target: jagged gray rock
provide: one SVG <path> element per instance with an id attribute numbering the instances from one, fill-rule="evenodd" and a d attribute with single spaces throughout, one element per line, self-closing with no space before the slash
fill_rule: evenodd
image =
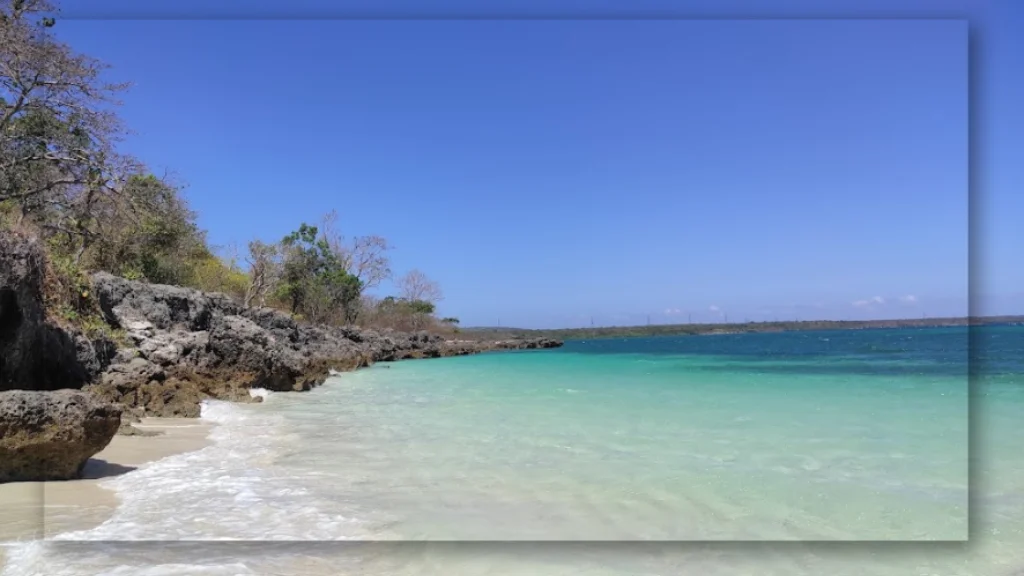
<path id="1" fill-rule="evenodd" d="M 117 431 L 121 423 L 121 408 L 100 401 L 85 392 L 71 390 L 49 391 L 17 391 L 0 392 L 0 482 L 23 481 L 65 480 L 79 477 L 87 460 L 105 447 Z"/>
<path id="2" fill-rule="evenodd" d="M 100 273 L 92 277 L 104 316 L 111 325 L 125 330 L 133 347 L 119 352 L 91 391 L 103 398 L 127 406 L 142 406 L 147 414 L 161 416 L 198 416 L 201 399 L 209 397 L 239 401 L 255 401 L 247 390 L 261 387 L 273 391 L 304 391 L 323 383 L 330 369 L 344 371 L 383 361 L 471 354 L 496 349 L 540 348 L 562 345 L 555 340 L 530 340 L 499 342 L 448 342 L 441 336 L 421 331 L 413 334 L 299 324 L 288 315 L 271 309 L 247 309 L 228 297 L 185 288 L 142 283 Z"/>

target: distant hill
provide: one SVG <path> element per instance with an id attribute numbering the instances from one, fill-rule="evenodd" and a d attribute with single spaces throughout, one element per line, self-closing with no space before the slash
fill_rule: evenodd
<path id="1" fill-rule="evenodd" d="M 937 318 L 852 321 L 826 321 L 757 322 L 718 324 L 685 324 L 553 329 L 526 329 L 503 327 L 465 327 L 460 329 L 460 336 L 467 339 L 503 339 L 544 337 L 565 340 L 635 337 L 724 334 L 818 330 L 843 330 L 916 327 L 947 327 L 973 325 L 1015 324 L 1024 325 L 1024 316 L 1008 316 Z"/>

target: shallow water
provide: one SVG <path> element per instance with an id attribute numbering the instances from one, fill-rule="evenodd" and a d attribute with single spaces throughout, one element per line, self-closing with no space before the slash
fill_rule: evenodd
<path id="1" fill-rule="evenodd" d="M 10 549 L 6 574 L 900 574 L 1005 575 L 1024 564 L 1024 456 L 1020 455 L 1016 423 L 1024 395 L 1024 329 L 999 327 L 976 331 L 975 435 L 978 460 L 971 543 L 704 544 L 284 543 L 219 542 L 185 543 L 169 548 L 156 540 L 584 540 L 588 539 L 791 540 L 956 540 L 967 536 L 967 331 L 963 329 L 887 330 L 722 336 L 571 343 L 561 350 L 398 363 L 339 376 L 312 393 L 271 395 L 262 405 L 208 404 L 203 417 L 218 422 L 209 448 L 169 458 L 107 482 L 124 501 L 112 519 L 93 530 L 63 534 L 59 539 L 106 541 L 21 544 Z"/>

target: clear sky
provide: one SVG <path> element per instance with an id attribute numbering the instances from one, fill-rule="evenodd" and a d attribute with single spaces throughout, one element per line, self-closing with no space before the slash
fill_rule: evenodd
<path id="1" fill-rule="evenodd" d="M 346 234 L 381 234 L 392 241 L 395 272 L 419 267 L 441 283 L 446 296 L 439 312 L 461 318 L 464 325 L 569 326 L 654 322 L 802 318 L 869 318 L 959 315 L 966 313 L 968 278 L 968 31 L 967 21 L 512 21 L 68 20 L 57 25 L 60 36 L 78 49 L 113 64 L 111 78 L 134 81 L 121 112 L 136 133 L 125 146 L 158 171 L 169 170 L 188 183 L 187 195 L 215 244 L 275 239 L 335 208 Z M 1024 28 L 1024 14 L 1014 6 L 944 12 L 988 22 L 982 140 L 984 187 L 974 232 L 984 263 L 974 280 L 985 293 L 982 313 L 1024 313 L 1020 218 L 1024 213 L 1023 177 L 1010 152 L 1021 149 L 1021 121 L 1008 110 L 1010 99 L 1020 100 L 1020 40 L 1010 39 L 1011 24 L 993 24 L 997 12 Z M 101 2 L 94 14 L 127 15 L 115 2 Z M 176 2 L 173 14 L 200 17 L 205 11 Z M 760 14 L 779 13 L 762 1 Z M 87 16 L 67 5 L 67 17 Z"/>

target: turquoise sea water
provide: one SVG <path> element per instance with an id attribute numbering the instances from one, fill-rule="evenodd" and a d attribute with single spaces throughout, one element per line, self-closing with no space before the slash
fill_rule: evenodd
<path id="1" fill-rule="evenodd" d="M 968 478 L 966 332 L 959 330 L 766 334 L 573 342 L 561 350 L 401 363 L 344 376 L 313 395 L 313 402 L 293 396 L 265 407 L 286 417 L 290 427 L 346 464 L 323 489 L 325 497 L 358 505 L 353 514 L 379 537 L 411 539 L 697 540 L 718 539 L 962 540 L 967 538 Z M 281 458 L 278 464 L 304 471 L 322 471 L 324 451 L 297 450 Z"/>
<path id="2" fill-rule="evenodd" d="M 388 364 L 331 378 L 325 386 L 308 394 L 278 394 L 257 405 L 209 404 L 203 417 L 219 422 L 210 448 L 170 458 L 107 482 L 124 502 L 111 520 L 96 529 L 60 536 L 61 540 L 103 540 L 104 544 L 63 542 L 15 547 L 7 574 L 796 574 L 875 574 L 1008 575 L 1024 568 L 1024 462 L 1017 425 L 1024 402 L 1024 328 L 992 327 L 969 332 L 964 328 L 812 332 L 570 342 L 563 349 Z M 551 544 L 315 544 L 336 540 L 548 540 Z M 295 540 L 288 544 L 206 543 L 170 547 L 116 540 Z M 639 544 L 643 540 L 715 540 L 718 544 Z M 970 415 L 974 415 L 974 471 L 968 475 Z M 864 542 L 804 543 L 800 540 L 919 541 L 884 545 Z M 557 544 L 566 540 L 631 541 L 635 544 Z M 741 544 L 738 540 L 790 540 L 782 544 Z M 975 382 L 969 395 L 969 364 Z"/>

